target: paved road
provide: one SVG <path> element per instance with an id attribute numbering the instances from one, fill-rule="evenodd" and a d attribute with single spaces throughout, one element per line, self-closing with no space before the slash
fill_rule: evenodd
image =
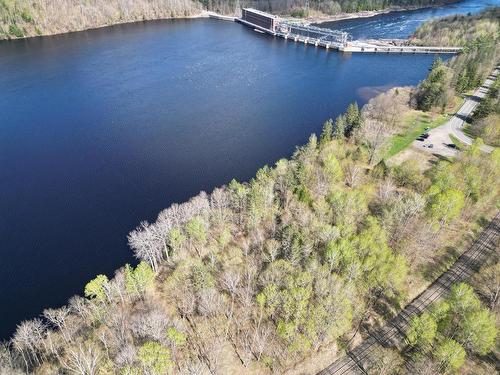
<path id="1" fill-rule="evenodd" d="M 464 144 L 469 145 L 473 144 L 473 139 L 463 133 L 463 129 L 465 121 L 471 114 L 480 102 L 486 95 L 490 87 L 496 79 L 499 72 L 498 66 L 487 79 L 484 84 L 475 91 L 472 96 L 468 97 L 462 106 L 452 118 L 446 123 L 436 128 L 429 131 L 429 136 L 424 142 L 418 141 L 413 141 L 413 146 L 430 153 L 446 156 L 456 156 L 457 150 L 451 148 L 446 145 L 453 143 L 450 137 L 450 134 L 456 137 Z M 494 148 L 485 144 L 480 150 L 488 153 L 492 152 Z M 430 144 L 434 145 L 432 149 L 425 147 Z"/>
<path id="2" fill-rule="evenodd" d="M 469 279 L 473 273 L 478 271 L 488 258 L 499 249 L 500 235 L 500 212 L 481 233 L 469 249 L 464 252 L 452 266 L 437 279 L 425 290 L 384 326 L 372 332 L 369 332 L 369 336 L 360 344 L 348 352 L 346 356 L 339 359 L 316 375 L 366 374 L 381 347 L 393 347 L 400 348 L 404 345 L 405 333 L 413 316 L 420 314 L 434 302 L 440 299 L 448 294 L 452 285 Z"/>

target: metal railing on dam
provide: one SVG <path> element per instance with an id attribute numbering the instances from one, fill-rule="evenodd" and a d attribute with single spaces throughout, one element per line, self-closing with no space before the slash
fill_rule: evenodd
<path id="1" fill-rule="evenodd" d="M 251 27 L 256 30 L 289 40 L 326 48 L 338 50 L 343 52 L 362 53 L 405 53 L 434 54 L 438 53 L 442 54 L 447 53 L 453 54 L 460 53 L 462 47 L 432 46 L 420 46 L 397 43 L 391 43 L 381 40 L 352 40 L 351 35 L 346 32 L 313 26 L 299 21 L 285 20 L 273 15 L 263 12 L 251 9 L 246 9 L 247 12 L 256 12 L 261 19 L 265 19 L 267 15 L 272 20 L 270 28 L 264 27 L 248 20 L 243 17 L 233 19 L 236 21 Z"/>

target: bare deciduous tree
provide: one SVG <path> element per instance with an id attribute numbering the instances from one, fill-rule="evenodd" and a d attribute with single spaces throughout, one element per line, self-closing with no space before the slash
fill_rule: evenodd
<path id="1" fill-rule="evenodd" d="M 132 317 L 130 327 L 133 334 L 137 337 L 145 339 L 148 338 L 161 342 L 165 341 L 166 329 L 169 323 L 169 320 L 165 313 L 157 309 L 150 311 L 140 311 Z"/>
<path id="2" fill-rule="evenodd" d="M 361 167 L 357 164 L 352 162 L 349 162 L 344 166 L 343 170 L 344 168 L 345 181 L 347 185 L 353 188 L 355 188 L 360 184 L 362 176 L 362 171 Z"/>
<path id="3" fill-rule="evenodd" d="M 42 352 L 44 345 L 44 339 L 46 327 L 40 319 L 32 319 L 34 320 L 23 321 L 17 328 L 12 339 L 12 343 L 14 347 L 21 355 L 24 361 L 27 371 L 31 366 L 36 365 L 36 366 L 40 365 L 42 358 Z"/>
<path id="4" fill-rule="evenodd" d="M 366 119 L 360 131 L 359 135 L 368 148 L 369 158 L 369 164 L 373 164 L 376 159 L 374 158 L 381 149 L 384 144 L 386 139 L 391 133 L 391 127 L 387 122 L 374 119 Z"/>
<path id="5" fill-rule="evenodd" d="M 79 344 L 77 348 L 70 347 L 67 353 L 67 358 L 61 361 L 64 367 L 65 368 L 72 373 L 80 375 L 97 375 L 98 373 L 101 356 L 97 348 L 93 345 Z"/>

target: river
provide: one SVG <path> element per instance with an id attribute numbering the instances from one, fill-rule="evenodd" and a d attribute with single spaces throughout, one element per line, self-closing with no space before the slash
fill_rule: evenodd
<path id="1" fill-rule="evenodd" d="M 376 38 L 409 38 L 421 24 L 428 19 L 442 17 L 455 14 L 477 13 L 487 7 L 500 6 L 500 0 L 466 0 L 445 6 L 420 9 L 411 11 L 393 12 L 379 15 L 374 17 L 343 20 L 334 22 L 326 22 L 317 26 L 331 28 L 347 32 L 351 35 L 353 39 Z"/>
<path id="2" fill-rule="evenodd" d="M 81 293 L 86 282 L 100 272 L 112 276 L 114 270 L 127 262 L 136 262 L 126 244 L 126 235 L 142 220 L 154 220 L 159 211 L 174 202 L 181 202 L 203 190 L 208 191 L 235 178 L 241 180 L 250 179 L 259 167 L 291 154 L 295 146 L 304 143 L 311 132 L 319 132 L 324 120 L 337 115 L 352 101 L 363 104 L 376 93 L 396 85 L 414 85 L 424 78 L 435 56 L 424 55 L 346 55 L 259 34 L 240 24 L 204 19 L 137 23 L 63 35 L 0 43 L 0 317 L 0 337 L 7 338 L 21 320 L 36 317 L 46 308 L 63 305 L 72 294 Z M 342 28 L 356 27 L 356 33 L 364 36 L 362 22 L 390 25 L 392 17 L 402 18 L 404 12 L 366 20 L 342 21 Z M 421 21 L 430 14 L 424 10 L 411 13 L 412 17 L 422 13 Z M 461 4 L 453 6 L 453 11 L 462 10 Z"/>

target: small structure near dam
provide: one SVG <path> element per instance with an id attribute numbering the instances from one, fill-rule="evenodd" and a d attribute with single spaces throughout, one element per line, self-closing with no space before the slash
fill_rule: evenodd
<path id="1" fill-rule="evenodd" d="M 234 20 L 251 27 L 258 31 L 302 43 L 346 52 L 373 53 L 424 53 L 428 54 L 445 53 L 450 53 L 455 54 L 460 52 L 463 48 L 457 47 L 417 46 L 402 43 L 389 43 L 386 41 L 369 40 L 371 41 L 353 40 L 348 33 L 309 25 L 299 21 L 286 20 L 274 15 L 258 10 L 251 8 L 243 8 L 241 18 L 235 18 Z"/>

